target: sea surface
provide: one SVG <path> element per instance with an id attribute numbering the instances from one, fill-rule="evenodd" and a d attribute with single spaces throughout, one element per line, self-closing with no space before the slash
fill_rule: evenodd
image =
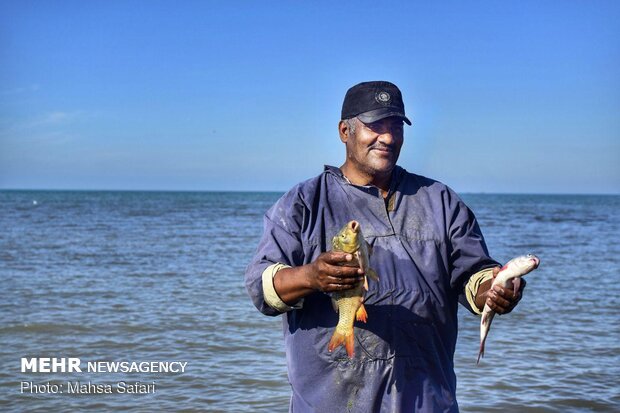
<path id="1" fill-rule="evenodd" d="M 244 288 L 243 275 L 262 231 L 262 216 L 280 193 L 0 191 L 0 412 L 130 411 L 287 412 L 290 389 L 287 379 L 280 318 L 263 316 L 254 308 Z M 529 276 L 523 300 L 512 314 L 495 318 L 484 360 L 476 367 L 480 320 L 461 307 L 459 335 L 455 359 L 460 409 L 464 412 L 555 412 L 620 411 L 620 196 L 522 195 L 467 195 L 462 195 L 478 218 L 492 255 L 500 262 L 531 251 L 541 257 L 541 267 Z M 184 373 L 133 372 L 119 373 L 87 372 L 88 361 L 187 362 Z M 98 384 L 134 383 L 155 384 L 155 392 L 140 394 L 67 394 L 67 381 Z M 21 373 L 21 358 L 80 357 L 83 373 Z M 63 394 L 22 392 L 23 382 L 32 383 L 36 390 L 48 383 L 64 387 Z"/>

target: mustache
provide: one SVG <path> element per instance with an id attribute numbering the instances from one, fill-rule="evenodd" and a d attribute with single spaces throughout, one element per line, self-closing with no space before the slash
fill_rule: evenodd
<path id="1" fill-rule="evenodd" d="M 394 150 L 394 145 L 388 145 L 380 143 L 375 143 L 369 147 L 369 150 L 373 150 L 374 149 L 388 151 L 393 152 Z"/>

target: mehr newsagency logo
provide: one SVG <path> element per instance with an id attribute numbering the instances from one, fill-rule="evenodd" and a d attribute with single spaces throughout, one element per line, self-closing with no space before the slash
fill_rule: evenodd
<path id="1" fill-rule="evenodd" d="M 35 357 L 31 358 L 21 358 L 21 373 L 41 373 L 56 374 L 69 373 L 78 374 L 82 373 L 99 374 L 103 373 L 108 374 L 181 374 L 185 372 L 188 362 L 184 361 L 94 361 L 82 362 L 80 358 L 72 357 Z M 31 394 L 136 394 L 151 394 L 156 392 L 156 384 L 155 380 L 147 381 L 133 381 L 121 380 L 113 382 L 99 382 L 75 380 L 59 381 L 54 380 L 40 383 L 36 383 L 32 381 L 20 381 L 20 393 Z"/>

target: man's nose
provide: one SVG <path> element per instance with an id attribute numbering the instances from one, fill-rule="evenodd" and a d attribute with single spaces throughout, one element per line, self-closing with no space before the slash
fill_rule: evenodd
<path id="1" fill-rule="evenodd" d="M 379 135 L 378 139 L 380 143 L 388 144 L 388 145 L 393 143 L 394 139 L 393 133 L 389 128 L 385 128 Z"/>

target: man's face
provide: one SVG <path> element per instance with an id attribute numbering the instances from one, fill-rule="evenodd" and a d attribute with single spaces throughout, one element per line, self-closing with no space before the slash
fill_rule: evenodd
<path id="1" fill-rule="evenodd" d="M 372 176 L 381 176 L 391 172 L 396 164 L 404 140 L 403 129 L 403 121 L 397 117 L 388 117 L 372 123 L 365 124 L 355 118 L 356 126 L 355 133 L 348 133 L 346 140 L 342 138 L 346 145 L 347 156 L 347 160 L 354 168 L 363 173 Z"/>

